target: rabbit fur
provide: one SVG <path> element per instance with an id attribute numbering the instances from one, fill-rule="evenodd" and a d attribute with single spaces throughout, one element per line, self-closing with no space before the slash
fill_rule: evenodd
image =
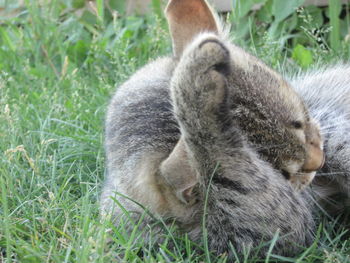
<path id="1" fill-rule="evenodd" d="M 173 0 L 168 4 L 167 15 L 173 39 L 174 55 L 157 59 L 143 67 L 118 88 L 109 105 L 106 120 L 106 136 L 107 174 L 101 197 L 101 213 L 118 224 L 123 216 L 123 209 L 129 210 L 135 219 L 141 216 L 146 208 L 152 215 L 145 218 L 145 224 L 153 222 L 154 218 L 160 218 L 166 222 L 173 222 L 194 241 L 200 242 L 202 238 L 202 221 L 205 217 L 209 248 L 216 253 L 230 253 L 230 242 L 239 253 L 269 240 L 278 232 L 280 237 L 274 247 L 274 253 L 293 256 L 301 247 L 310 245 L 314 238 L 315 224 L 313 194 L 317 190 L 319 200 L 339 190 L 337 186 L 322 192 L 324 182 L 319 182 L 316 188 L 305 187 L 314 177 L 316 169 L 322 166 L 324 147 L 326 155 L 325 173 L 330 171 L 344 193 L 349 194 L 349 181 L 347 173 L 350 161 L 342 157 L 349 152 L 345 135 L 349 128 L 347 103 L 349 99 L 346 87 L 349 77 L 350 68 L 342 67 L 292 78 L 288 81 L 255 57 L 228 41 L 208 4 L 203 0 Z M 339 122 L 335 121 L 334 116 L 341 121 L 343 130 L 338 130 Z M 339 70 L 344 71 L 343 79 L 338 79 Z M 259 251 L 263 254 L 267 251 L 266 247 Z M 336 92 L 328 92 L 331 86 Z"/>

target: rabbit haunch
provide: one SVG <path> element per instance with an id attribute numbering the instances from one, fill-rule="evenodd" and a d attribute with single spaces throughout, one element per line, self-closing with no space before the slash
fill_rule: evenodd
<path id="1" fill-rule="evenodd" d="M 314 223 L 307 191 L 298 193 L 283 177 L 282 172 L 290 178 L 301 175 L 312 178 L 315 170 L 322 166 L 323 160 L 322 141 L 316 124 L 312 121 L 302 100 L 282 77 L 256 58 L 229 42 L 223 37 L 210 8 L 204 0 L 171 0 L 167 9 L 167 15 L 173 40 L 175 56 L 156 60 L 137 72 L 117 90 L 108 108 L 106 123 L 107 176 L 101 199 L 102 212 L 118 222 L 123 213 L 114 198 L 126 209 L 141 214 L 144 209 L 120 195 L 125 195 L 140 203 L 156 216 L 175 219 L 181 229 L 189 233 L 190 238 L 196 241 L 201 240 L 201 226 L 206 192 L 209 186 L 207 217 L 207 226 L 210 248 L 218 253 L 229 251 L 230 241 L 238 251 L 270 240 L 278 230 L 282 237 L 276 243 L 275 252 L 286 255 L 295 254 L 299 246 L 306 246 L 312 241 Z"/>

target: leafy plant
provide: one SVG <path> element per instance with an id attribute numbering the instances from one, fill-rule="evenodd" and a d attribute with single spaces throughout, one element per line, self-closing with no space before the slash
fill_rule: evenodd
<path id="1" fill-rule="evenodd" d="M 292 53 L 292 57 L 301 67 L 306 68 L 311 65 L 312 65 L 313 61 L 313 57 L 311 51 L 307 49 L 302 45 L 301 44 L 297 44 L 294 48 Z"/>
<path id="2" fill-rule="evenodd" d="M 280 51 L 287 51 L 287 55 L 294 59 L 300 66 L 306 67 L 312 63 L 304 63 L 311 60 L 309 52 L 301 52 L 301 45 L 305 48 L 311 47 L 317 49 L 323 54 L 327 52 L 338 54 L 349 53 L 349 42 L 347 41 L 350 27 L 349 20 L 349 4 L 342 5 L 340 0 L 329 0 L 329 6 L 321 7 L 312 5 L 304 6 L 304 0 L 291 0 L 287 1 L 273 0 L 233 0 L 233 14 L 229 17 L 234 28 L 233 32 L 237 40 L 240 44 L 251 46 L 263 46 L 262 41 L 266 41 L 267 38 L 262 38 L 260 32 L 267 32 L 268 40 L 272 42 L 278 42 Z M 302 58 L 303 54 L 307 57 Z"/>

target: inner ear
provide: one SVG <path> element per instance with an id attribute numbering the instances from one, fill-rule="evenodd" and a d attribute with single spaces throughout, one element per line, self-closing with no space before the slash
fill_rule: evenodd
<path id="1" fill-rule="evenodd" d="M 195 189 L 198 184 L 198 179 L 195 170 L 193 169 L 187 152 L 185 142 L 181 138 L 167 159 L 162 162 L 160 169 L 161 174 L 167 183 L 169 187 L 173 190 L 176 197 L 183 203 L 188 204 L 186 205 L 193 204 L 196 200 L 196 193 Z"/>
<path id="2" fill-rule="evenodd" d="M 193 204 L 197 201 L 197 197 L 198 193 L 196 192 L 198 185 L 198 183 L 197 183 L 192 186 L 188 186 L 188 188 L 184 189 L 179 189 L 176 193 L 177 198 L 182 202 L 188 205 L 192 205 Z"/>
<path id="3" fill-rule="evenodd" d="M 193 40 L 195 36 L 202 32 L 207 32 L 218 33 L 218 26 L 215 20 L 215 17 L 209 6 L 205 0 L 170 0 L 167 7 L 165 11 L 169 26 L 170 32 L 172 37 L 173 45 L 173 49 L 175 57 L 179 57 L 182 55 L 183 51 L 188 44 Z"/>

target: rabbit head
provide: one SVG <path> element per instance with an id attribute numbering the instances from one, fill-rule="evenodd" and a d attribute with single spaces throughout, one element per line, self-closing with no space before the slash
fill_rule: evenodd
<path id="1" fill-rule="evenodd" d="M 303 101 L 284 78 L 257 58 L 228 41 L 217 18 L 205 0 L 170 0 L 166 9 L 166 13 L 173 42 L 174 58 L 181 63 L 184 56 L 188 56 L 187 50 L 198 44 L 199 39 L 204 44 L 207 32 L 209 37 L 214 35 L 218 43 L 227 50 L 227 57 L 226 62 L 210 65 L 211 61 L 216 61 L 215 53 L 207 52 L 206 59 L 198 62 L 202 67 L 204 63 L 208 63 L 208 67 L 214 67 L 224 75 L 228 90 L 225 94 L 225 100 L 229 110 L 225 113 L 227 121 L 241 129 L 250 143 L 255 148 L 262 158 L 268 161 L 288 179 L 295 175 L 314 175 L 316 170 L 323 166 L 324 161 L 323 146 L 322 141 L 317 123 L 310 118 L 308 111 Z M 204 72 L 198 72 L 194 69 L 190 74 L 207 74 Z"/>

